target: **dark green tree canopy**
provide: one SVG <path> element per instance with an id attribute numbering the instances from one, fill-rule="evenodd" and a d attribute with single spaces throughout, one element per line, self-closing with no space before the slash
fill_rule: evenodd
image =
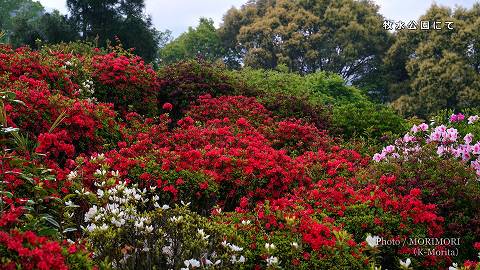
<path id="1" fill-rule="evenodd" d="M 376 69 L 381 61 L 382 54 L 387 48 L 390 38 L 389 33 L 382 28 L 383 17 L 378 13 L 378 6 L 367 0 L 356 1 L 348 0 L 252 0 L 239 9 L 234 8 L 228 11 L 219 30 L 220 36 L 228 52 L 227 57 L 232 61 L 240 59 L 247 66 L 272 69 L 280 65 L 286 65 L 290 70 L 302 73 L 311 73 L 319 70 L 339 73 L 347 80 L 354 82 Z"/>
<path id="2" fill-rule="evenodd" d="M 14 29 L 18 23 L 27 24 L 35 22 L 46 12 L 43 7 L 39 2 L 35 2 L 31 0 L 0 0 L 0 29 L 4 34 L 3 38 L 0 38 L 0 42 L 10 42 L 11 37 L 13 33 Z"/>
<path id="3" fill-rule="evenodd" d="M 433 5 L 419 20 L 453 22 L 454 27 L 451 31 L 444 26 L 442 30 L 433 31 L 411 30 L 404 30 L 396 33 L 396 40 L 386 55 L 385 63 L 389 85 L 388 86 L 388 99 L 393 101 L 393 105 L 397 110 L 405 115 L 415 115 L 426 116 L 444 108 L 457 109 L 480 106 L 480 4 L 475 4 L 471 10 L 460 8 L 453 11 L 449 8 Z"/>
<path id="4" fill-rule="evenodd" d="M 105 46 L 107 42 L 119 38 L 123 45 L 128 48 L 135 48 L 135 52 L 149 61 L 153 61 L 156 57 L 160 34 L 153 26 L 150 17 L 144 14 L 145 5 L 143 0 L 67 0 L 67 5 L 70 11 L 72 20 L 78 25 L 83 39 L 93 40 L 97 39 L 100 46 Z"/>
<path id="5" fill-rule="evenodd" d="M 56 10 L 50 13 L 46 13 L 43 7 L 40 3 L 29 0 L 0 0 L 0 28 L 5 35 L 0 41 L 12 44 L 15 48 L 24 45 L 28 45 L 33 48 L 36 48 L 38 39 L 44 43 L 56 43 L 75 40 L 79 37 L 78 32 L 67 17 L 61 14 Z"/>

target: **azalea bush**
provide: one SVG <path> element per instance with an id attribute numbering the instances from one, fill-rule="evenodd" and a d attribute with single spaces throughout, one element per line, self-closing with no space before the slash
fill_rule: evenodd
<path id="1" fill-rule="evenodd" d="M 129 111 L 133 111 L 152 116 L 158 112 L 157 103 L 157 97 L 161 83 L 151 65 L 147 64 L 139 57 L 132 54 L 127 51 L 118 48 L 107 54 L 94 55 L 91 59 L 92 77 L 95 88 L 94 97 L 101 101 L 115 104 L 117 110 L 122 114 L 124 114 Z"/>
<path id="2" fill-rule="evenodd" d="M 362 94 L 335 75 L 320 73 L 304 76 L 274 71 L 227 71 L 220 66 L 199 61 L 189 61 L 157 71 L 121 47 L 98 49 L 88 44 L 73 43 L 41 48 L 38 52 L 23 48 L 15 50 L 2 45 L 0 52 L 0 269 L 375 269 L 418 269 L 477 269 L 480 244 L 478 164 L 479 117 L 445 111 L 434 118 L 434 123 L 415 125 L 407 134 L 372 157 L 368 153 L 405 131 L 406 122 L 383 107 L 372 107 Z M 449 245 L 385 244 L 381 240 L 400 241 L 445 237 L 461 238 L 457 256 L 416 256 L 417 248 L 450 249 Z"/>
<path id="3" fill-rule="evenodd" d="M 214 63 L 210 63 L 203 60 L 186 60 L 167 66 L 161 68 L 158 72 L 159 78 L 162 82 L 162 88 L 159 94 L 160 102 L 170 102 L 173 106 L 172 117 L 176 120 L 181 119 L 182 114 L 192 102 L 202 95 L 209 94 L 215 97 L 221 95 L 227 95 L 244 94 L 249 91 L 243 86 L 242 82 L 231 77 L 227 72 L 225 68 Z"/>
<path id="4" fill-rule="evenodd" d="M 61 214 L 64 210 L 62 197 L 69 193 L 69 189 L 72 183 L 67 181 L 57 181 L 57 178 L 63 171 L 45 167 L 36 160 L 28 160 L 13 153 L 9 153 L 2 143 L 2 154 L 0 161 L 0 268 L 5 269 L 93 269 L 94 265 L 90 257 L 90 253 L 82 242 L 67 241 L 66 234 L 70 229 L 63 219 Z"/>
<path id="5" fill-rule="evenodd" d="M 394 187 L 401 192 L 407 191 L 409 187 L 415 186 L 421 189 L 423 201 L 436 204 L 439 208 L 441 214 L 446 220 L 446 235 L 453 237 L 461 237 L 462 241 L 460 258 L 471 258 L 476 256 L 476 252 L 470 248 L 476 242 L 480 241 L 479 235 L 480 215 L 480 184 L 478 180 L 480 173 L 478 165 L 479 143 L 474 141 L 473 133 L 460 134 L 459 129 L 465 132 L 476 130 L 478 116 L 474 115 L 467 117 L 462 114 L 451 114 L 445 121 L 447 125 L 438 123 L 414 125 L 410 131 L 392 145 L 386 146 L 382 152 L 375 154 L 373 158 L 376 163 L 369 168 L 369 176 L 373 171 L 379 174 L 391 174 L 393 178 L 384 184 Z"/>
<path id="6" fill-rule="evenodd" d="M 243 249 L 231 243 L 235 236 L 223 226 L 211 223 L 205 218 L 188 210 L 188 204 L 173 207 L 158 204 L 160 200 L 155 188 L 139 189 L 136 185 L 130 186 L 122 182 L 113 187 L 105 188 L 100 183 L 94 198 L 95 203 L 87 212 L 84 219 L 88 233 L 88 240 L 94 248 L 95 254 L 94 259 L 100 263 L 106 261 L 110 263 L 117 269 L 162 269 L 171 268 L 175 269 L 195 267 L 207 267 L 213 269 L 231 268 L 246 261 L 241 252 Z M 73 198 L 78 200 L 83 194 Z M 75 205 L 72 201 L 71 206 L 74 210 Z"/>

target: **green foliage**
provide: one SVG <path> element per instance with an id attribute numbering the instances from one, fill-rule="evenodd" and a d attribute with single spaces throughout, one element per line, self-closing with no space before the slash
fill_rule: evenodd
<path id="1" fill-rule="evenodd" d="M 356 102 L 352 103 L 346 103 L 334 106 L 333 113 L 334 123 L 337 128 L 339 133 L 343 135 L 344 138 L 356 138 L 361 137 L 375 139 L 379 139 L 385 136 L 388 136 L 384 139 L 396 137 L 400 134 L 403 134 L 407 129 L 406 121 L 398 115 L 391 109 L 385 106 L 371 102 Z"/>
<path id="2" fill-rule="evenodd" d="M 199 24 L 196 28 L 190 27 L 187 32 L 184 33 L 174 40 L 162 48 L 159 52 L 160 63 L 163 65 L 171 64 L 182 60 L 193 59 L 199 57 L 208 61 L 213 61 L 217 60 L 223 56 L 223 51 L 221 41 L 215 28 L 213 20 L 204 18 L 201 18 Z"/>
<path id="3" fill-rule="evenodd" d="M 294 73 L 265 70 L 245 69 L 232 72 L 232 76 L 244 82 L 247 89 L 255 89 L 254 93 L 265 106 L 281 117 L 290 117 L 294 116 L 311 121 L 321 128 L 327 128 L 333 133 L 348 139 L 356 137 L 365 137 L 374 139 L 375 143 L 383 136 L 393 137 L 404 132 L 406 128 L 405 121 L 393 111 L 387 107 L 370 101 L 359 89 L 346 85 L 345 81 L 338 75 L 330 73 L 320 72 L 304 75 Z"/>
<path id="4" fill-rule="evenodd" d="M 118 38 L 128 48 L 135 48 L 136 53 L 149 62 L 153 61 L 156 57 L 159 42 L 162 34 L 153 27 L 150 17 L 144 14 L 145 5 L 143 0 L 130 0 L 126 1 L 112 0 L 105 1 L 93 0 L 68 0 L 67 5 L 71 14 L 71 18 L 75 25 L 79 27 L 83 40 L 96 40 L 99 46 L 106 46 L 108 42 Z"/>
<path id="5" fill-rule="evenodd" d="M 388 97 L 393 103 L 393 107 L 402 114 L 407 116 L 416 115 L 425 117 L 444 108 L 459 109 L 480 106 L 480 98 L 479 91 L 480 87 L 479 62 L 479 47 L 478 38 L 480 21 L 478 20 L 479 4 L 475 4 L 470 10 L 459 8 L 454 11 L 448 8 L 433 5 L 420 20 L 437 21 L 452 21 L 455 25 L 453 30 L 446 29 L 444 24 L 442 31 L 415 31 L 407 30 L 396 32 L 396 41 L 388 51 L 385 59 L 388 84 Z"/>
<path id="6" fill-rule="evenodd" d="M 5 43 L 9 42 L 13 31 L 17 23 L 22 21 L 26 23 L 37 21 L 44 14 L 44 9 L 42 5 L 38 2 L 30 0 L 2 0 L 0 3 L 0 30 L 4 32 L 4 37 L 0 39 L 0 43 Z"/>
<path id="7" fill-rule="evenodd" d="M 319 70 L 333 72 L 341 74 L 343 78 L 356 81 L 373 70 L 379 65 L 382 53 L 386 49 L 389 42 L 389 33 L 381 28 L 383 18 L 378 12 L 378 6 L 369 1 L 355 1 L 351 0 L 333 1 L 318 0 L 314 1 L 286 1 L 259 0 L 250 1 L 239 9 L 233 8 L 227 12 L 219 32 L 225 48 L 231 52 L 227 57 L 232 62 L 242 60 L 246 65 L 251 67 L 273 69 L 280 65 L 285 65 L 292 71 L 303 73 L 312 73 Z"/>
<path id="8" fill-rule="evenodd" d="M 79 37 L 74 25 L 73 26 L 66 16 L 61 15 L 56 9 L 53 13 L 46 13 L 37 19 L 34 19 L 26 17 L 19 17 L 15 19 L 10 40 L 12 44 L 16 47 L 24 45 L 28 45 L 33 48 L 38 48 L 38 42 L 47 43 L 56 43 L 73 41 Z"/>
<path id="9" fill-rule="evenodd" d="M 317 104 L 336 104 L 346 102 L 350 102 L 363 101 L 368 99 L 357 88 L 346 85 L 345 81 L 338 75 L 332 73 L 318 72 L 306 75 L 302 75 L 295 73 L 270 70 L 256 69 L 247 68 L 231 73 L 239 80 L 243 80 L 247 88 L 252 89 L 257 89 L 260 95 L 281 94 L 285 94 L 294 95 L 299 97 L 304 96 L 308 98 L 310 102 Z"/>

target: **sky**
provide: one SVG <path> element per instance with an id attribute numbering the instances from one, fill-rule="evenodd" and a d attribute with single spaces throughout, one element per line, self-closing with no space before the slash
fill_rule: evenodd
<path id="1" fill-rule="evenodd" d="M 212 18 L 218 26 L 227 10 L 233 6 L 239 7 L 248 0 L 150 0 L 146 0 L 146 10 L 147 14 L 151 15 L 155 27 L 160 30 L 170 29 L 174 37 L 187 30 L 189 26 L 196 26 L 201 17 Z M 476 0 L 374 0 L 380 7 L 380 13 L 389 19 L 397 21 L 408 21 L 418 19 L 430 6 L 434 2 L 438 4 L 451 7 L 460 6 L 470 8 Z M 48 10 L 57 9 L 63 13 L 67 13 L 66 0 L 39 0 Z"/>

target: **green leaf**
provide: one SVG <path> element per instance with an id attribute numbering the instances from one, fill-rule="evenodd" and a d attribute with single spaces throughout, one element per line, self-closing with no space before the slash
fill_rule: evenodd
<path id="1" fill-rule="evenodd" d="M 57 228 L 61 228 L 60 227 L 59 223 L 50 215 L 46 214 L 42 216 L 42 218 Z"/>
<path id="2" fill-rule="evenodd" d="M 38 234 L 41 236 L 53 236 L 59 233 L 58 232 L 56 229 L 50 228 L 44 228 L 39 230 L 38 229 Z"/>
<path id="3" fill-rule="evenodd" d="M 67 228 L 62 232 L 64 233 L 73 232 L 78 230 L 75 228 Z"/>

